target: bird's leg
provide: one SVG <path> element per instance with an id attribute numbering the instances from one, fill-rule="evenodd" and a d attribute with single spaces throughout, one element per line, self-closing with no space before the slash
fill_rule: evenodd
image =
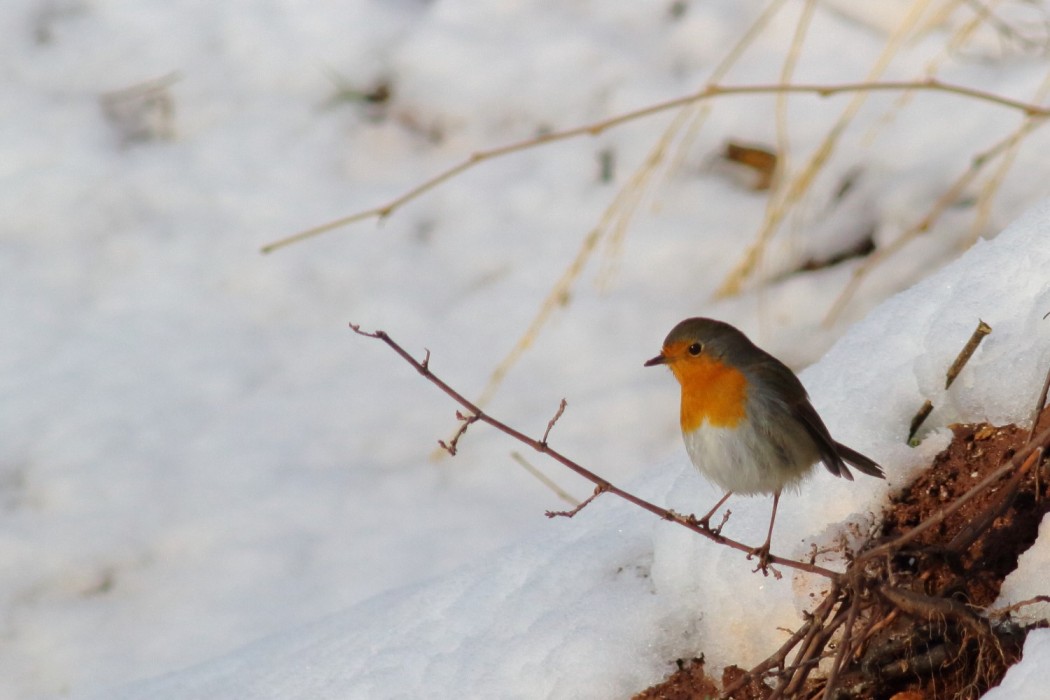
<path id="1" fill-rule="evenodd" d="M 773 529 L 780 495 L 780 490 L 776 490 L 773 495 L 773 505 L 767 537 L 763 545 L 750 551 L 748 558 L 755 556 L 759 556 L 759 563 L 756 571 L 761 570 L 764 574 L 768 575 L 769 554 Z"/>
<path id="2" fill-rule="evenodd" d="M 712 530 L 716 535 L 720 533 L 721 528 L 721 524 L 716 528 L 712 529 L 710 526 L 710 519 L 728 499 L 733 494 L 730 490 L 721 498 L 709 512 L 697 521 L 700 526 L 706 529 Z"/>

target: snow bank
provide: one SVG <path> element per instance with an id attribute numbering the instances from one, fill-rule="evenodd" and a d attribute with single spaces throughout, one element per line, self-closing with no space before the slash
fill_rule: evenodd
<path id="1" fill-rule="evenodd" d="M 726 663 L 752 664 L 771 652 L 811 601 L 806 595 L 813 582 L 789 576 L 780 581 L 753 573 L 743 555 L 713 545 L 605 495 L 573 520 L 547 522 L 532 537 L 434 582 L 376 598 L 311 626 L 281 634 L 204 665 L 107 694 L 125 700 L 155 700 L 227 697 L 304 699 L 406 697 L 601 698 L 626 696 L 665 676 L 673 659 L 703 655 L 715 670 Z M 1050 330 L 1041 319 L 1050 304 L 1050 279 L 1039 273 L 1050 265 L 1050 201 L 1033 209 L 992 242 L 977 246 L 952 265 L 880 306 L 803 376 L 834 434 L 878 458 L 887 469 L 888 484 L 863 479 L 848 485 L 818 471 L 797 496 L 783 503 L 773 550 L 801 555 L 808 536 L 833 528 L 838 520 L 879 509 L 888 489 L 898 486 L 943 443 L 940 433 L 916 451 L 904 445 L 909 418 L 926 395 L 939 406 L 930 420 L 934 426 L 957 420 L 1023 420 L 1029 413 L 1047 365 Z M 655 466 L 633 488 L 643 495 L 681 510 L 694 511 L 717 495 L 682 462 Z M 1037 670 L 1050 662 L 1050 636 L 1038 631 L 1029 638 L 1023 660 L 988 697 L 1036 697 Z M 949 392 L 937 391 L 946 368 L 980 316 L 995 329 Z M 769 503 L 758 498 L 737 502 L 726 533 L 759 542 Z M 1026 567 L 1028 591 L 1047 591 L 1039 568 Z"/>

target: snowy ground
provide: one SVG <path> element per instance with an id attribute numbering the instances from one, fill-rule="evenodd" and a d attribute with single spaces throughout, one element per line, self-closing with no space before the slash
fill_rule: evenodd
<path id="1" fill-rule="evenodd" d="M 762 658 L 769 650 L 772 617 L 787 627 L 797 616 L 797 583 L 750 576 L 748 563 L 613 501 L 601 501 L 572 521 L 547 521 L 541 512 L 561 503 L 511 460 L 508 440 L 475 425 L 455 459 L 432 460 L 433 446 L 454 429 L 453 406 L 380 345 L 349 333 L 348 321 L 385 329 L 412 350 L 431 350 L 433 368 L 467 394 L 476 394 L 674 114 L 485 163 L 401 209 L 379 227 L 366 223 L 262 257 L 259 246 L 300 229 L 386 201 L 475 151 L 609 116 L 697 90 L 765 7 L 763 3 L 364 0 L 203 4 L 181 0 L 12 0 L 2 3 L 0 173 L 0 559 L 1 698 L 45 698 L 90 694 L 204 662 L 194 671 L 123 691 L 126 697 L 380 697 L 491 688 L 519 697 L 621 697 L 660 677 L 675 656 L 704 652 L 714 663 Z M 1020 112 L 951 95 L 881 93 L 870 97 L 742 295 L 715 301 L 713 294 L 753 240 L 768 199 L 726 178 L 715 157 L 725 140 L 776 143 L 775 100 L 770 96 L 720 99 L 676 170 L 660 176 L 621 245 L 603 248 L 489 407 L 523 430 L 540 433 L 563 396 L 570 404 L 551 442 L 605 476 L 681 511 L 699 511 L 718 494 L 688 469 L 676 430 L 676 387 L 666 373 L 641 367 L 674 322 L 698 313 L 728 319 L 798 368 L 816 360 L 849 328 L 849 335 L 803 377 L 834 434 L 882 461 L 896 484 L 944 442 L 936 433 L 916 452 L 900 445 L 907 420 L 926 395 L 938 402 L 932 426 L 960 419 L 1016 420 L 1027 416 L 1047 361 L 1046 208 L 925 285 L 869 312 L 961 253 L 998 160 L 962 191 L 927 234 L 876 270 L 833 324 L 820 323 L 859 262 L 787 276 L 804 261 L 846 249 L 869 231 L 882 247 L 920 220 L 972 161 L 1021 125 Z M 1034 102 L 1048 65 L 1035 48 L 1043 5 L 1003 2 L 999 17 L 1027 30 L 1020 38 L 984 25 L 950 53 L 943 49 L 966 25 L 964 10 L 923 27 L 895 56 L 883 78 L 916 79 L 935 63 L 942 79 Z M 819 4 L 795 70 L 795 83 L 864 80 L 910 3 L 865 17 L 849 2 Z M 821 475 L 802 495 L 785 499 L 773 550 L 791 553 L 835 522 L 878 506 L 882 485 L 832 483 Z M 990 238 L 1047 194 L 1046 133 L 1025 140 L 977 233 Z M 776 82 L 804 3 L 789 3 L 722 82 L 744 84 Z M 791 167 L 799 167 L 852 98 L 790 101 Z M 938 393 L 937 380 L 980 316 L 996 330 L 947 397 Z M 769 504 L 755 498 L 734 507 L 733 529 L 756 542 Z M 763 620 L 726 620 L 725 577 Z M 158 78 L 168 83 L 163 98 L 144 102 L 114 92 Z M 349 97 L 387 82 L 394 97 L 382 106 Z M 588 486 L 538 462 L 578 497 Z M 613 154 L 613 182 L 600 178 L 602 152 Z"/>

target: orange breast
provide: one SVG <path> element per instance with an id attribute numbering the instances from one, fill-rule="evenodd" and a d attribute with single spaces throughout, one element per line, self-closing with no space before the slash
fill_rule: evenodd
<path id="1" fill-rule="evenodd" d="M 687 356 L 670 363 L 670 367 L 681 385 L 682 392 L 680 421 L 682 429 L 687 432 L 695 430 L 705 422 L 718 427 L 733 427 L 745 418 L 745 405 L 747 394 L 747 380 L 739 370 L 705 355 L 696 358 Z"/>

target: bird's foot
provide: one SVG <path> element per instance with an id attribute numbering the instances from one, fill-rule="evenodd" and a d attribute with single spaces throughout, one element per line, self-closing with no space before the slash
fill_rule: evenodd
<path id="1" fill-rule="evenodd" d="M 770 543 L 767 541 L 766 543 L 749 551 L 747 558 L 749 560 L 756 556 L 758 557 L 758 565 L 752 572 L 761 571 L 764 576 L 768 576 L 771 572 L 777 580 L 782 579 L 782 574 L 770 565 Z"/>
<path id="2" fill-rule="evenodd" d="M 710 522 L 714 512 L 710 512 L 704 516 L 696 520 L 696 524 L 702 528 L 708 531 L 715 536 L 719 536 L 724 526 L 728 520 L 731 514 L 731 510 L 727 509 L 723 514 L 721 520 L 716 526 L 712 526 Z"/>

